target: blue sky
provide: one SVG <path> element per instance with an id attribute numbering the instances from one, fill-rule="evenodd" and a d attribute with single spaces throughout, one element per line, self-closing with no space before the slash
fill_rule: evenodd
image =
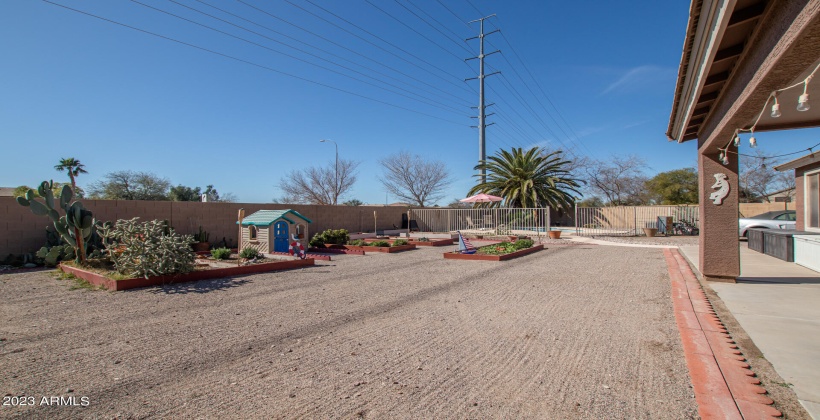
<path id="1" fill-rule="evenodd" d="M 477 81 L 462 81 L 477 74 L 477 61 L 462 61 L 477 50 L 477 41 L 458 41 L 476 35 L 479 25 L 464 22 L 494 13 L 485 30 L 501 29 L 503 34 L 488 35 L 487 51 L 503 50 L 487 58 L 488 71 L 503 71 L 487 79 L 487 102 L 495 102 L 487 131 L 488 155 L 501 148 L 545 145 L 602 160 L 614 154 L 636 154 L 647 160 L 646 174 L 696 165 L 695 143 L 667 143 L 665 136 L 688 14 L 688 1 L 589 2 L 466 0 L 293 0 L 269 2 L 258 0 L 138 0 L 58 0 L 54 2 L 222 54 L 218 55 L 35 0 L 0 1 L 0 52 L 4 58 L 0 88 L 0 134 L 5 158 L 0 174 L 0 186 L 35 185 L 44 179 L 66 177 L 52 168 L 63 156 L 79 158 L 90 172 L 77 179 L 82 187 L 116 170 L 148 171 L 170 179 L 174 185 L 203 186 L 211 183 L 221 192 L 233 192 L 241 202 L 265 202 L 282 195 L 279 184 L 291 170 L 333 162 L 334 145 L 318 141 L 327 138 L 338 143 L 340 157 L 360 161 L 357 185 L 347 197 L 370 203 L 393 202 L 379 182 L 381 157 L 404 150 L 447 162 L 454 181 L 440 205 L 465 196 L 474 181 L 472 169 L 478 159 L 478 137 L 470 106 L 477 106 Z M 758 134 L 761 149 L 774 153 L 787 153 L 816 144 L 817 130 Z M 223 34 L 150 8 L 146 5 L 210 26 Z M 246 28 L 254 33 L 204 15 L 193 8 Z"/>

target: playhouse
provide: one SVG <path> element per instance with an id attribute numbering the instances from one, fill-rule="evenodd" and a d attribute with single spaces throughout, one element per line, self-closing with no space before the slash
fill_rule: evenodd
<path id="1" fill-rule="evenodd" d="M 248 247 L 254 248 L 262 253 L 281 252 L 288 253 L 294 240 L 299 242 L 306 250 L 309 238 L 307 225 L 312 221 L 294 210 L 286 209 L 284 210 L 260 210 L 242 219 L 241 226 L 240 250 Z"/>

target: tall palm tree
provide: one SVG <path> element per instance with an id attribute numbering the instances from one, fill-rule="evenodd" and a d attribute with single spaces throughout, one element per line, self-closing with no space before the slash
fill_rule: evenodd
<path id="1" fill-rule="evenodd" d="M 65 170 L 67 171 L 71 181 L 72 191 L 77 191 L 76 182 L 75 178 L 80 174 L 86 173 L 88 172 L 84 169 L 84 165 L 78 160 L 72 157 L 73 158 L 65 158 L 61 159 L 59 164 L 55 165 L 55 169 L 61 172 Z"/>
<path id="2" fill-rule="evenodd" d="M 503 197 L 504 201 L 496 204 L 502 203 L 508 207 L 545 207 L 569 209 L 577 196 L 582 196 L 578 190 L 580 181 L 572 177 L 568 169 L 571 162 L 564 160 L 560 151 L 546 153 L 540 148 L 535 147 L 525 151 L 521 148 L 514 148 L 510 151 L 502 150 L 475 166 L 476 170 L 485 169 L 487 174 L 486 182 L 474 186 L 468 194 L 486 193 Z"/>

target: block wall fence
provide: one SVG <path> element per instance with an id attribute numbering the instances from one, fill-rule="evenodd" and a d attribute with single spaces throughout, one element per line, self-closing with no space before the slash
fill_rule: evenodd
<path id="1" fill-rule="evenodd" d="M 176 231 L 183 234 L 193 234 L 201 227 L 210 233 L 210 241 L 215 244 L 224 238 L 235 246 L 238 235 L 237 216 L 239 208 L 244 208 L 247 216 L 258 210 L 294 209 L 314 222 L 308 226 L 310 236 L 327 229 L 346 229 L 351 232 L 374 231 L 374 210 L 376 214 L 376 226 L 378 230 L 392 229 L 394 225 L 401 226 L 402 214 L 406 214 L 408 208 L 395 206 L 332 206 L 285 204 L 215 203 L 156 201 L 84 200 L 83 205 L 93 212 L 98 221 L 113 221 L 138 217 L 142 220 L 167 220 Z M 46 243 L 45 228 L 53 225 L 47 216 L 36 216 L 29 209 L 18 204 L 13 197 L 0 197 L 0 259 L 9 254 L 33 253 Z"/>

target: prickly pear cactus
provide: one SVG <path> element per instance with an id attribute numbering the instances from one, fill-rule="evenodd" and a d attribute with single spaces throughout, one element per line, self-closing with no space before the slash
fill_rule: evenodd
<path id="1" fill-rule="evenodd" d="M 179 273 L 186 273 L 192 271 L 194 266 L 195 255 L 191 250 L 190 245 L 194 240 L 191 235 L 178 235 L 164 223 L 158 220 L 139 222 L 137 218 L 127 220 L 118 220 L 114 226 L 108 224 L 98 227 L 99 232 L 103 239 L 107 253 L 119 273 L 128 276 L 134 276 L 145 277 Z"/>
<path id="2" fill-rule="evenodd" d="M 38 188 L 38 193 L 44 198 L 43 202 L 36 200 L 33 190 L 26 191 L 25 197 L 16 197 L 17 202 L 21 205 L 29 208 L 36 215 L 47 216 L 51 219 L 56 230 L 65 242 L 69 244 L 74 250 L 77 262 L 85 263 L 86 259 L 87 242 L 94 232 L 96 222 L 91 211 L 85 209 L 80 201 L 70 202 L 74 195 L 70 186 L 64 185 L 57 203 L 52 190 L 53 182 L 43 181 Z M 58 209 L 62 210 L 66 214 L 61 216 Z"/>

